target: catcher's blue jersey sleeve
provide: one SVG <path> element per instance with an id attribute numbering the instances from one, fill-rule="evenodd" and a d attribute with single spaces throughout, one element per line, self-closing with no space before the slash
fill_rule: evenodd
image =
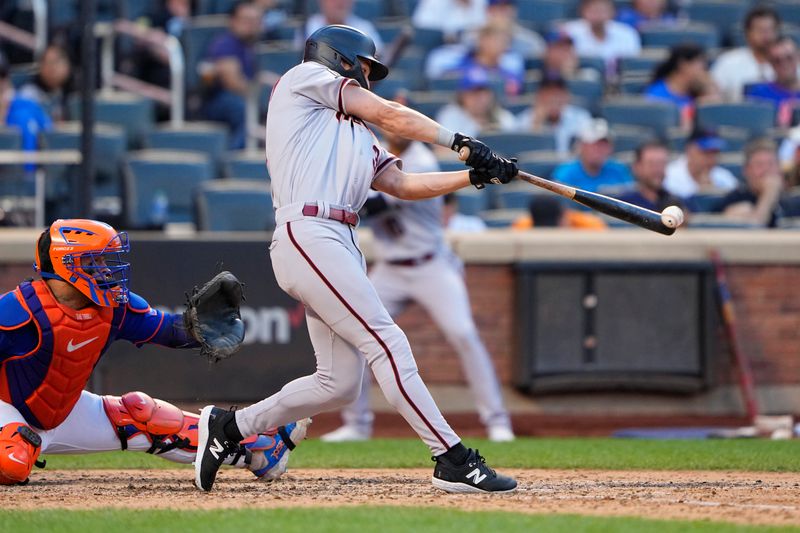
<path id="1" fill-rule="evenodd" d="M 188 348 L 197 347 L 198 343 L 189 336 L 183 325 L 183 316 L 179 314 L 165 313 L 159 310 L 151 308 L 147 302 L 140 296 L 131 292 L 128 305 L 118 331 L 117 338 L 127 340 L 139 346 L 149 343 L 157 344 L 174 348 Z"/>

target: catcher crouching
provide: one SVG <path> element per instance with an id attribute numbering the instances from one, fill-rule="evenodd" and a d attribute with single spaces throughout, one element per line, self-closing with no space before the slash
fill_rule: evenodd
<path id="1" fill-rule="evenodd" d="M 151 308 L 143 298 L 127 290 L 130 265 L 123 257 L 130 249 L 127 234 L 94 220 L 71 219 L 55 221 L 37 240 L 35 267 L 42 280 L 24 282 L 0 297 L 0 485 L 26 484 L 33 466 L 45 466 L 39 454 L 71 454 L 118 450 L 144 451 L 179 463 L 191 463 L 196 456 L 198 415 L 183 411 L 171 404 L 137 391 L 118 396 L 100 396 L 83 390 L 97 362 L 114 340 L 126 340 L 138 346 L 150 343 L 176 348 L 197 348 L 213 362 L 237 352 L 244 338 L 244 327 L 239 314 L 243 286 L 230 272 L 222 272 L 190 296 L 184 314 L 166 314 Z M 290 450 L 305 436 L 309 418 L 243 440 L 226 464 L 251 470 L 259 479 L 274 480 L 285 472 Z"/>

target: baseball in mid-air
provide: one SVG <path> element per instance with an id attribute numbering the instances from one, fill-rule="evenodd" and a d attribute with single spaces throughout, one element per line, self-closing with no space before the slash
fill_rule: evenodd
<path id="1" fill-rule="evenodd" d="M 684 214 L 682 210 L 678 207 L 673 205 L 674 206 L 669 206 L 662 211 L 661 216 L 661 220 L 664 225 L 670 228 L 676 228 L 680 226 L 684 221 Z"/>

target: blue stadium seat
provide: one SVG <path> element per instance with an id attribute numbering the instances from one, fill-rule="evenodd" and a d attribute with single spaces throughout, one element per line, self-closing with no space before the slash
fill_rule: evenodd
<path id="1" fill-rule="evenodd" d="M 783 211 L 784 216 L 796 218 L 794 219 L 800 220 L 800 194 L 800 186 L 794 186 L 783 194 L 780 204 Z M 796 226 L 800 228 L 800 225 Z"/>
<path id="2" fill-rule="evenodd" d="M 630 73 L 636 73 L 651 76 L 655 68 L 666 59 L 668 52 L 663 49 L 660 48 L 656 49 L 644 49 L 641 55 L 632 57 L 623 57 L 619 59 L 618 64 L 620 71 L 623 75 Z"/>
<path id="3" fill-rule="evenodd" d="M 685 8 L 690 21 L 704 23 L 714 26 L 721 35 L 729 37 L 729 28 L 740 26 L 750 3 L 743 0 L 695 0 Z"/>
<path id="4" fill-rule="evenodd" d="M 390 20 L 392 21 L 377 22 L 375 25 L 378 32 L 385 45 L 388 45 L 394 41 L 409 25 L 408 20 Z"/>
<path id="5" fill-rule="evenodd" d="M 725 194 L 715 193 L 700 193 L 694 195 L 687 200 L 687 206 L 692 212 L 699 213 L 711 213 L 718 212 Z"/>
<path id="6" fill-rule="evenodd" d="M 21 146 L 21 132 L 16 128 L 12 128 L 5 126 L 0 126 L 0 149 L 5 150 L 19 150 Z"/>
<path id="7" fill-rule="evenodd" d="M 628 96 L 608 100 L 601 105 L 601 115 L 607 119 L 611 125 L 622 124 L 640 126 L 652 129 L 657 134 L 661 134 L 671 127 L 679 125 L 679 111 L 676 105 L 669 102 L 655 101 L 642 98 L 635 98 Z"/>
<path id="8" fill-rule="evenodd" d="M 371 84 L 374 92 L 380 96 L 387 99 L 392 99 L 401 92 L 407 92 L 411 89 L 411 85 L 408 80 L 404 77 L 402 72 L 398 73 L 392 70 L 387 78 Z"/>
<path id="9" fill-rule="evenodd" d="M 606 63 L 604 59 L 599 57 L 588 56 L 579 57 L 579 68 L 584 69 L 590 69 L 596 71 L 600 75 L 605 77 L 606 70 Z"/>
<path id="10" fill-rule="evenodd" d="M 530 151 L 520 153 L 518 163 L 520 168 L 527 172 L 546 179 L 550 179 L 553 171 L 557 166 L 569 160 L 567 157 L 554 151 Z"/>
<path id="11" fill-rule="evenodd" d="M 587 80 L 573 79 L 567 81 L 570 92 L 576 105 L 580 105 L 594 114 L 598 113 L 600 103 L 603 96 L 604 88 L 604 83 L 600 80 Z"/>
<path id="12" fill-rule="evenodd" d="M 721 214 L 709 213 L 699 213 L 691 216 L 688 222 L 690 228 L 725 229 L 763 229 L 763 226 L 756 225 L 738 220 L 729 218 Z"/>
<path id="13" fill-rule="evenodd" d="M 639 145 L 648 140 L 661 136 L 661 132 L 654 132 L 649 128 L 639 126 L 623 125 L 616 125 L 611 128 L 613 136 L 614 153 L 617 154 L 624 152 L 630 152 L 635 150 Z"/>
<path id="14" fill-rule="evenodd" d="M 795 0 L 777 0 L 771 5 L 779 14 L 783 21 L 797 25 L 800 24 L 800 4 Z"/>
<path id="15" fill-rule="evenodd" d="M 426 53 L 437 47 L 442 45 L 444 42 L 443 32 L 433 29 L 414 28 L 414 35 L 412 39 L 415 45 L 423 49 Z"/>
<path id="16" fill-rule="evenodd" d="M 619 87 L 621 94 L 626 95 L 642 95 L 651 82 L 651 78 L 650 75 L 639 75 L 635 73 L 633 75 L 627 74 L 629 75 L 623 74 L 620 80 Z"/>
<path id="17" fill-rule="evenodd" d="M 154 200 L 160 191 L 167 196 L 168 203 L 168 222 L 188 222 L 192 220 L 192 191 L 201 183 L 212 179 L 214 175 L 213 166 L 209 158 L 196 152 L 156 150 L 129 152 L 123 175 L 124 185 L 124 209 L 129 226 L 137 228 L 146 227 L 154 222 L 151 216 Z"/>
<path id="18" fill-rule="evenodd" d="M 459 160 L 455 159 L 441 159 L 437 161 L 440 171 L 446 172 L 455 171 L 460 171 L 466 169 L 465 163 Z"/>
<path id="19" fill-rule="evenodd" d="M 719 33 L 716 27 L 707 24 L 699 23 L 691 23 L 686 25 L 675 27 L 670 26 L 645 28 L 640 31 L 642 39 L 642 45 L 645 47 L 664 48 L 670 48 L 676 45 L 687 42 L 696 44 L 706 49 L 712 49 L 718 47 L 720 43 L 720 38 Z"/>
<path id="20" fill-rule="evenodd" d="M 536 187 L 526 182 L 520 182 L 509 184 L 499 188 L 496 192 L 498 209 L 527 209 L 534 196 L 539 192 Z"/>
<path id="21" fill-rule="evenodd" d="M 520 153 L 536 150 L 555 150 L 555 141 L 554 136 L 551 132 L 535 133 L 530 133 L 516 132 L 514 133 L 490 133 L 482 134 L 478 137 L 500 155 L 506 157 L 518 157 Z"/>
<path id="22" fill-rule="evenodd" d="M 260 150 L 256 151 L 247 151 L 229 152 L 225 167 L 226 167 L 225 175 L 229 178 L 239 180 L 269 181 L 270 177 L 267 168 L 263 151 Z"/>
<path id="23" fill-rule="evenodd" d="M 535 29 L 546 30 L 548 25 L 552 22 L 557 20 L 564 19 L 566 15 L 566 7 L 564 2 L 559 0 L 518 0 L 517 5 L 517 17 L 520 23 L 524 25 Z"/>
<path id="24" fill-rule="evenodd" d="M 482 211 L 479 215 L 480 217 L 489 228 L 508 228 L 518 219 L 527 215 L 529 215 L 527 209 L 491 209 L 493 210 Z"/>
<path id="25" fill-rule="evenodd" d="M 450 72 L 439 77 L 428 80 L 428 90 L 433 91 L 445 91 L 452 92 L 457 91 L 463 77 L 463 73 L 457 72 Z M 505 82 L 501 78 L 493 77 L 489 80 L 489 84 L 495 94 L 499 97 L 503 95 L 505 86 Z"/>
<path id="26" fill-rule="evenodd" d="M 200 152 L 209 156 L 216 169 L 220 169 L 224 153 L 228 145 L 228 138 L 227 129 L 223 126 L 215 123 L 201 122 L 188 122 L 177 128 L 167 125 L 163 126 L 148 133 L 145 139 L 145 148 L 152 149 L 162 149 Z"/>
<path id="27" fill-rule="evenodd" d="M 206 56 L 209 46 L 213 39 L 227 30 L 227 15 L 204 15 L 192 17 L 190 24 L 185 28 L 181 36 L 181 43 L 183 47 L 186 67 L 185 78 L 186 86 L 191 89 L 198 86 L 200 78 L 198 70 L 202 61 Z"/>
<path id="28" fill-rule="evenodd" d="M 99 92 L 95 98 L 95 118 L 98 123 L 108 123 L 123 127 L 129 147 L 141 147 L 145 136 L 154 126 L 154 102 L 149 99 L 122 92 Z M 80 117 L 81 109 L 81 103 L 79 98 L 73 97 L 69 103 L 72 117 Z"/>
<path id="29" fill-rule="evenodd" d="M 740 150 L 734 151 L 730 151 L 720 154 L 718 164 L 729 171 L 740 180 L 743 181 L 742 169 L 744 162 L 744 155 Z"/>
<path id="30" fill-rule="evenodd" d="M 472 187 L 459 190 L 455 194 L 458 206 L 458 212 L 465 215 L 476 216 L 481 212 L 488 209 L 490 197 L 485 191 L 481 191 Z"/>
<path id="31" fill-rule="evenodd" d="M 729 126 L 746 130 L 754 135 L 762 135 L 775 125 L 775 108 L 771 103 L 759 102 L 744 102 L 732 104 L 705 104 L 697 107 L 696 120 L 701 125 L 714 127 Z"/>
<path id="32" fill-rule="evenodd" d="M 102 197 L 112 197 L 119 196 L 122 191 L 120 168 L 123 156 L 127 148 L 127 142 L 124 131 L 120 126 L 105 124 L 96 124 L 94 131 L 94 149 L 97 156 L 95 160 L 96 175 L 94 195 Z M 43 133 L 41 143 L 48 149 L 63 150 L 70 149 L 81 150 L 81 142 L 82 128 L 79 122 L 64 122 L 56 125 L 55 129 Z"/>
<path id="33" fill-rule="evenodd" d="M 269 71 L 281 75 L 301 62 L 302 58 L 302 51 L 292 48 L 287 48 L 282 45 L 266 44 L 258 47 L 256 53 L 257 69 L 260 71 Z"/>
<path id="34" fill-rule="evenodd" d="M 223 180 L 201 183 L 194 193 L 195 209 L 195 223 L 198 230 L 203 231 L 266 231 L 274 229 L 275 222 L 269 183 L 256 183 L 251 180 Z"/>
<path id="35" fill-rule="evenodd" d="M 408 96 L 409 106 L 412 108 L 429 117 L 435 118 L 438 112 L 446 105 L 454 100 L 454 96 L 449 92 L 411 92 Z"/>

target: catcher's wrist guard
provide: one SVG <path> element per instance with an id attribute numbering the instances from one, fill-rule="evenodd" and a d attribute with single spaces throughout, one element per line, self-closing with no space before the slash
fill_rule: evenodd
<path id="1" fill-rule="evenodd" d="M 212 362 L 227 358 L 239 350 L 244 339 L 245 329 L 240 313 L 240 305 L 244 298 L 243 285 L 232 273 L 223 270 L 201 288 L 195 287 L 191 295 L 187 295 L 186 310 L 183 315 L 186 330 L 200 345 L 200 353 L 205 356 Z"/>

